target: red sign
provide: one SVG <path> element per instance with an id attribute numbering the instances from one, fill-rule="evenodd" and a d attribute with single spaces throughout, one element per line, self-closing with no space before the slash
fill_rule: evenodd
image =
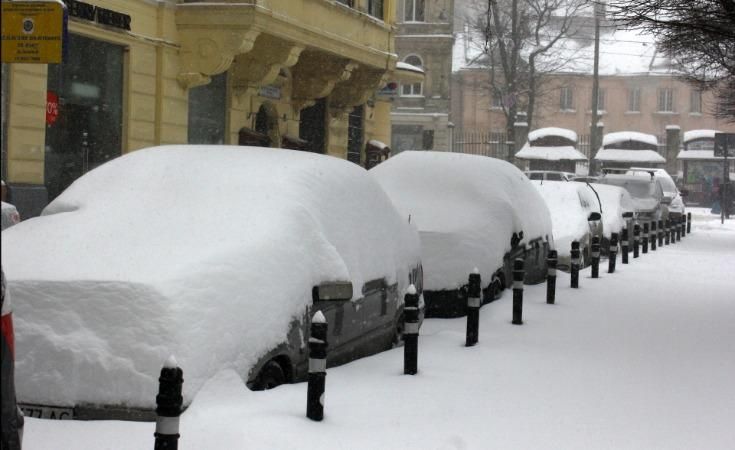
<path id="1" fill-rule="evenodd" d="M 51 91 L 47 91 L 46 114 L 46 121 L 47 125 L 53 125 L 56 121 L 58 117 L 58 95 Z"/>

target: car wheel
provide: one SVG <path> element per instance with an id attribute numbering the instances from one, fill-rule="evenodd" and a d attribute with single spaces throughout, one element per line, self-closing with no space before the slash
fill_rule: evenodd
<path id="1" fill-rule="evenodd" d="M 264 365 L 256 378 L 254 385 L 254 390 L 266 390 L 271 389 L 286 383 L 286 377 L 283 369 L 279 363 L 273 360 L 271 360 Z"/>

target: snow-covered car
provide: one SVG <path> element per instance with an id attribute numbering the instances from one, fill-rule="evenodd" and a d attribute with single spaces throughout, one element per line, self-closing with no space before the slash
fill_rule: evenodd
<path id="1" fill-rule="evenodd" d="M 2 201 L 1 204 L 1 229 L 3 230 L 20 222 L 20 216 L 15 206 L 9 203 Z"/>
<path id="2" fill-rule="evenodd" d="M 636 220 L 642 222 L 662 219 L 664 210 L 662 206 L 662 202 L 664 197 L 663 190 L 660 181 L 655 178 L 652 172 L 646 172 L 645 176 L 628 173 L 627 168 L 621 171 L 609 170 L 605 172 L 598 182 L 600 184 L 611 185 L 621 187 L 627 190 L 631 196 L 633 203 Z"/>
<path id="3" fill-rule="evenodd" d="M 680 219 L 686 212 L 682 194 L 677 187 L 673 179 L 664 168 L 646 168 L 634 167 L 626 173 L 646 176 L 653 172 L 654 177 L 661 185 L 663 192 L 662 205 L 663 203 L 663 219 L 670 218 L 676 220 Z"/>
<path id="4" fill-rule="evenodd" d="M 603 241 L 610 240 L 612 233 L 621 233 L 626 224 L 625 214 L 631 214 L 635 212 L 635 208 L 633 200 L 631 196 L 627 190 L 621 187 L 608 184 L 590 183 L 590 188 L 594 190 L 600 202 L 603 227 Z M 607 248 L 603 246 L 603 252 Z"/>
<path id="5" fill-rule="evenodd" d="M 387 349 L 401 339 L 403 298 L 411 282 L 422 292 L 419 232 L 395 208 L 386 194 L 365 169 L 342 159 L 312 153 L 251 147 L 181 145 L 147 148 L 117 158 L 85 174 L 45 208 L 41 216 L 26 221 L 2 233 L 3 261 L 16 306 L 16 338 L 23 355 L 17 362 L 18 399 L 43 418 L 66 413 L 77 418 L 149 417 L 153 411 L 161 366 L 173 355 L 184 372 L 183 397 L 186 406 L 208 379 L 223 369 L 235 369 L 253 390 L 304 379 L 308 371 L 307 346 L 310 318 L 319 310 L 327 317 L 329 332 L 328 367 Z"/>
<path id="6" fill-rule="evenodd" d="M 600 213 L 600 204 L 594 192 L 588 185 L 581 183 L 571 183 L 556 181 L 533 181 L 534 185 L 545 201 L 550 212 L 552 221 L 553 237 L 558 257 L 558 268 L 562 270 L 569 270 L 571 262 L 571 244 L 574 240 L 579 242 L 584 267 L 589 264 L 591 255 L 591 242 L 593 236 L 603 237 L 603 224 Z"/>
<path id="7" fill-rule="evenodd" d="M 550 215 L 545 203 L 526 176 L 513 165 L 503 161 L 483 156 L 442 152 L 418 151 L 404 151 L 369 171 L 386 191 L 406 220 L 417 225 L 421 239 L 421 257 L 424 274 L 424 295 L 427 317 L 454 317 L 466 314 L 466 300 L 461 293 L 470 273 L 477 267 L 481 276 L 484 302 L 488 302 L 500 295 L 505 287 L 511 284 L 513 259 L 525 256 L 526 283 L 537 283 L 543 281 L 546 275 L 546 254 L 553 241 Z"/>

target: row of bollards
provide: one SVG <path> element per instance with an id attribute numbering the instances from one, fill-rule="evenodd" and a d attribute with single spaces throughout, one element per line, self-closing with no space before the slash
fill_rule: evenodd
<path id="1" fill-rule="evenodd" d="M 159 379 L 159 390 L 156 399 L 157 410 L 154 450 L 177 450 L 179 437 L 179 420 L 182 410 L 183 400 L 182 396 L 183 372 L 172 356 L 162 368 Z M 307 418 L 316 421 L 324 420 L 324 396 L 325 390 L 328 323 L 320 310 L 313 315 L 310 325 L 307 400 Z M 691 213 L 676 220 L 654 221 L 643 225 L 642 244 L 639 223 L 633 225 L 633 258 L 639 258 L 639 245 L 642 245 L 642 253 L 647 254 L 649 242 L 652 252 L 664 245 L 677 242 L 691 232 Z M 418 374 L 419 297 L 415 287 L 410 285 L 405 295 L 403 331 L 404 349 L 404 374 L 413 375 Z M 479 337 L 479 312 L 482 302 L 481 280 L 479 270 L 475 269 L 470 275 L 467 290 L 467 310 L 466 347 L 477 345 Z M 523 325 L 524 260 L 518 257 L 513 264 L 513 288 L 512 325 Z M 608 262 L 608 273 L 615 273 L 619 242 L 623 265 L 629 263 L 628 255 L 630 250 L 630 226 L 622 228 L 622 234 L 611 233 Z M 556 275 L 558 258 L 556 250 L 549 250 L 547 257 L 547 283 L 546 304 L 555 304 Z M 571 288 L 578 288 L 581 262 L 580 242 L 574 241 L 571 245 Z M 599 278 L 600 248 L 600 238 L 596 236 L 592 238 L 591 251 L 592 278 Z"/>

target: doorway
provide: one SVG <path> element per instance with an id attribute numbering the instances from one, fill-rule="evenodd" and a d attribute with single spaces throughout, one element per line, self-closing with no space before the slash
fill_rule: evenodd
<path id="1" fill-rule="evenodd" d="M 302 109 L 300 113 L 299 132 L 299 138 L 308 142 L 305 145 L 308 151 L 316 153 L 325 153 L 326 129 L 326 98 L 316 100 L 313 106 Z"/>

